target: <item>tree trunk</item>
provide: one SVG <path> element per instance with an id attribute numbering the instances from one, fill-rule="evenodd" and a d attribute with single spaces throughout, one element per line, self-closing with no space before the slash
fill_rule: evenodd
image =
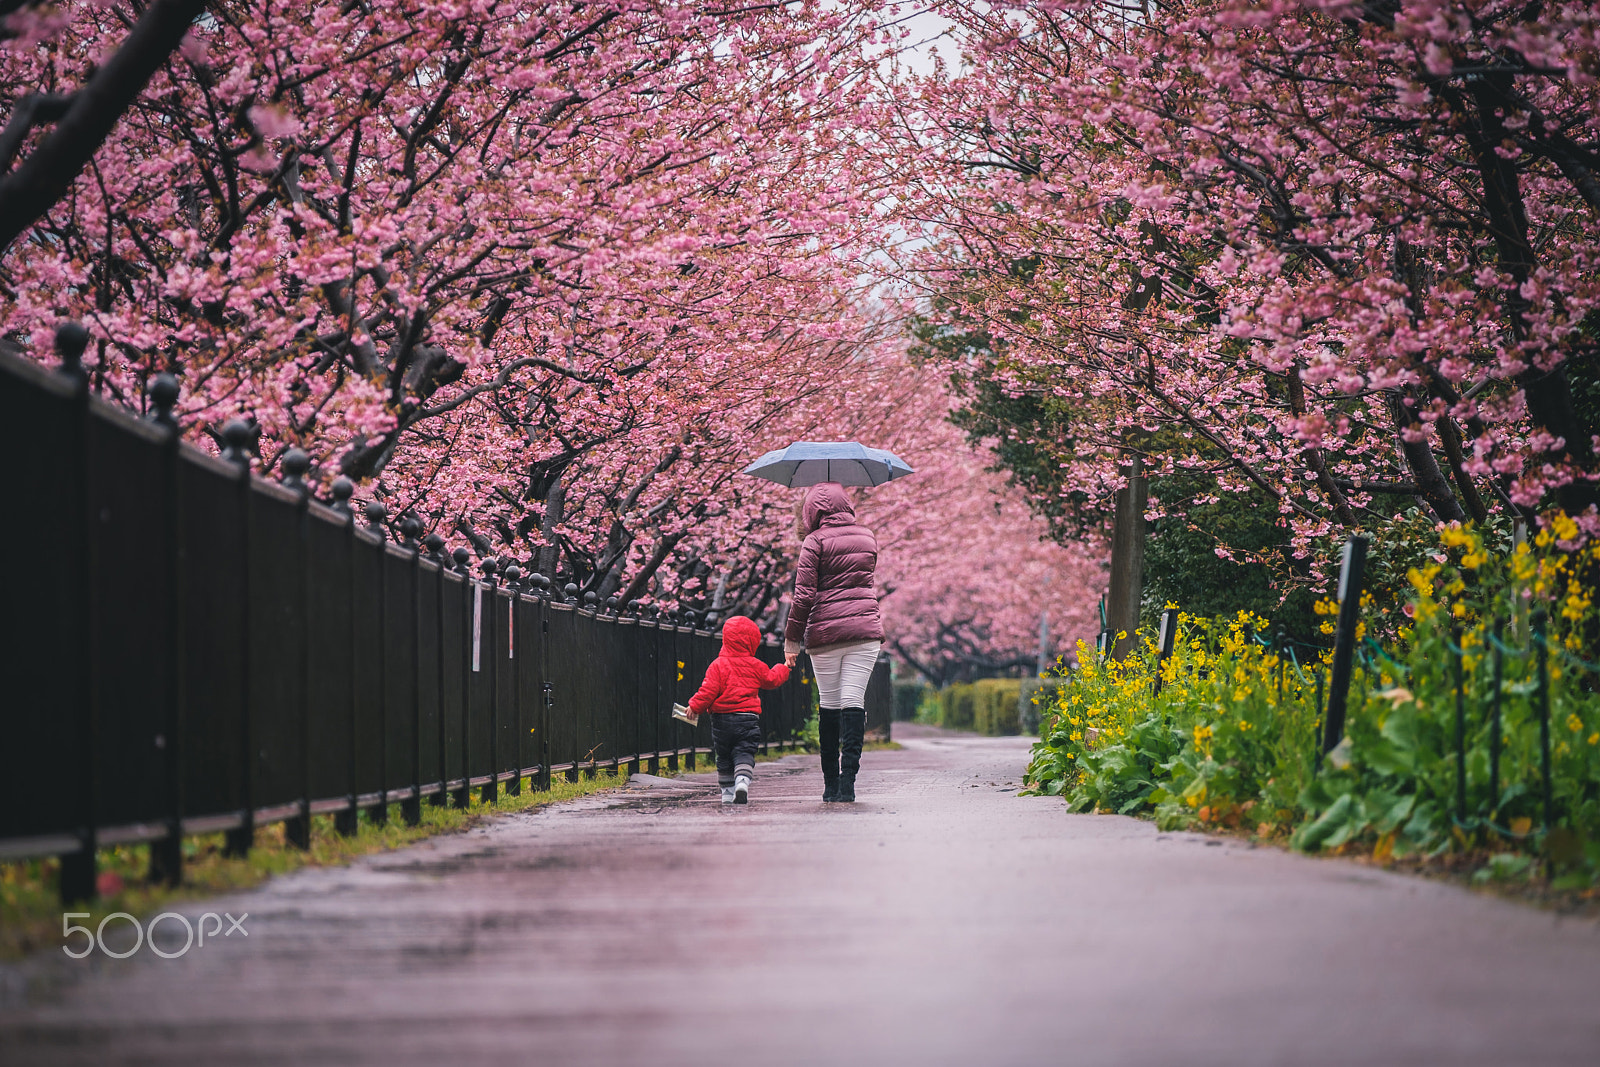
<path id="1" fill-rule="evenodd" d="M 1138 648 L 1138 627 L 1142 597 L 1142 572 L 1146 532 L 1144 515 L 1147 502 L 1147 490 L 1140 457 L 1135 456 L 1129 468 L 1127 486 L 1118 492 L 1113 534 L 1110 585 L 1107 604 L 1107 624 L 1111 634 L 1111 656 L 1120 659 Z"/>
<path id="2" fill-rule="evenodd" d="M 559 564 L 559 548 L 555 540 L 555 531 L 563 516 L 566 474 L 564 470 L 551 487 L 546 497 L 543 519 L 541 525 L 541 538 L 543 542 L 538 558 L 539 573 L 554 582 Z"/>
<path id="3" fill-rule="evenodd" d="M 1419 496 L 1441 521 L 1465 521 L 1467 517 L 1441 470 L 1429 444 L 1427 428 L 1417 418 L 1406 402 L 1407 396 L 1402 390 L 1393 390 L 1388 397 L 1391 414 L 1398 432 L 1401 452 L 1416 484 Z M 1421 440 L 1409 440 L 1406 435 L 1408 431 L 1421 436 Z"/>

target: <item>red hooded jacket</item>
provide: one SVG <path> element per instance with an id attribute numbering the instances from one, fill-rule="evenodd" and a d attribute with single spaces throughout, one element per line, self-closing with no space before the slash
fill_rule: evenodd
<path id="1" fill-rule="evenodd" d="M 755 623 L 745 616 L 732 616 L 723 624 L 723 649 L 708 669 L 704 681 L 689 703 L 689 709 L 697 714 L 709 712 L 719 714 L 747 712 L 760 714 L 761 709 L 759 690 L 778 688 L 789 679 L 789 668 L 781 663 L 770 667 L 755 657 L 754 653 L 761 643 L 761 634 Z"/>

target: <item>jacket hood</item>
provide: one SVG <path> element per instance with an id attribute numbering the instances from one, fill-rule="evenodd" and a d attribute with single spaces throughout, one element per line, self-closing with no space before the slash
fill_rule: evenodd
<path id="1" fill-rule="evenodd" d="M 725 621 L 722 632 L 724 652 L 745 656 L 753 655 L 760 646 L 762 638 L 759 628 L 750 618 L 736 614 Z"/>
<path id="2" fill-rule="evenodd" d="M 854 508 L 843 486 L 838 483 L 824 482 L 812 486 L 808 491 L 804 500 L 802 518 L 808 535 L 813 533 L 823 525 L 846 525 L 855 522 Z M 829 522 L 832 517 L 835 521 Z"/>

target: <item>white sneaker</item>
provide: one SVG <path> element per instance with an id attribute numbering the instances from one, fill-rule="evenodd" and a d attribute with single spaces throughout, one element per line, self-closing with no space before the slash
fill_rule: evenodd
<path id="1" fill-rule="evenodd" d="M 723 788 L 721 791 L 721 802 L 725 804 L 731 804 L 736 802 L 735 788 Z"/>
<path id="2" fill-rule="evenodd" d="M 733 802 L 737 804 L 747 804 L 750 780 L 747 776 L 741 775 L 737 777 L 733 792 L 734 793 Z"/>

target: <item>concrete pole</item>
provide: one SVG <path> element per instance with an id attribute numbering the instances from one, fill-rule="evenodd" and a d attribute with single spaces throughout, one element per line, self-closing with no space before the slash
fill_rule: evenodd
<path id="1" fill-rule="evenodd" d="M 1044 676 L 1052 663 L 1050 639 L 1050 631 L 1047 612 L 1041 611 L 1039 625 L 1039 641 L 1037 667 L 1036 675 L 1040 677 Z"/>

